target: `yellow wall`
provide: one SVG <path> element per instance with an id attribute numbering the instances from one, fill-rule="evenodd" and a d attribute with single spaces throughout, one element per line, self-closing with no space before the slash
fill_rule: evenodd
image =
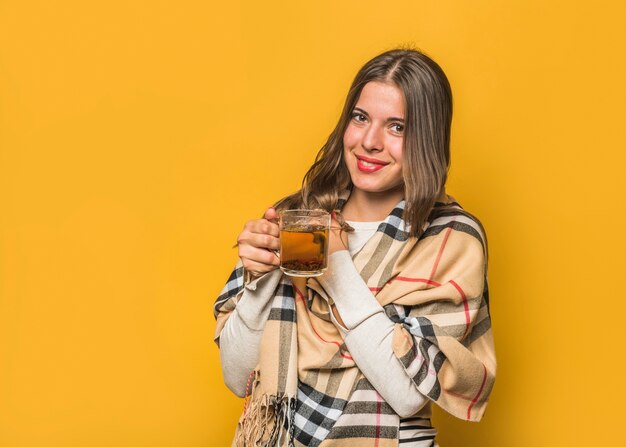
<path id="1" fill-rule="evenodd" d="M 128 0 L 74 1 L 0 1 L 0 447 L 227 446 L 242 405 L 221 383 L 211 306 L 237 257 L 231 247 L 245 221 L 256 217 L 277 198 L 294 190 L 336 120 L 351 77 L 368 58 L 397 44 L 413 43 L 434 57 L 448 74 L 455 94 L 452 174 L 447 190 L 483 221 L 489 235 L 491 299 L 499 366 L 495 390 L 484 421 L 470 424 L 436 413 L 441 445 L 461 447 L 623 445 L 623 332 L 624 204 L 626 37 L 625 4 L 619 0 L 590 2 L 530 0 L 234 2 Z"/>

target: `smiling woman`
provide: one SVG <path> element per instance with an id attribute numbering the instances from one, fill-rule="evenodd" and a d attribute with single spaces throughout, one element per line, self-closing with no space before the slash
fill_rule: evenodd
<path id="1" fill-rule="evenodd" d="M 376 193 L 380 196 L 384 195 L 393 206 L 404 196 L 402 169 L 404 117 L 404 99 L 401 90 L 391 83 L 369 82 L 362 90 L 343 138 L 344 158 L 353 186 L 352 191 L 353 201 L 363 200 L 369 194 Z M 379 216 L 381 220 L 386 216 Z"/>
<path id="2" fill-rule="evenodd" d="M 439 66 L 420 51 L 401 49 L 384 53 L 367 62 L 355 77 L 338 123 L 305 176 L 301 190 L 278 201 L 261 219 L 248 221 L 238 239 L 240 260 L 215 304 L 216 328 L 215 339 L 219 346 L 225 383 L 236 395 L 250 397 L 239 421 L 233 445 L 244 446 L 350 446 L 373 442 L 379 446 L 431 447 L 437 445 L 430 419 L 432 403 L 462 419 L 477 421 L 482 418 L 494 383 L 496 366 L 488 302 L 486 235 L 480 222 L 444 191 L 450 159 L 449 144 L 453 101 L 448 80 Z M 295 208 L 324 209 L 334 216 L 328 241 L 329 267 L 321 276 L 306 279 L 283 276 L 275 251 L 280 247 L 276 211 Z"/>

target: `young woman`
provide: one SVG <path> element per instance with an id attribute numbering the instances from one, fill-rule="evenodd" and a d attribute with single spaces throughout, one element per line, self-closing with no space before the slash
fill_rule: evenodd
<path id="1" fill-rule="evenodd" d="M 277 202 L 261 219 L 248 221 L 238 239 L 240 260 L 214 306 L 217 323 L 215 339 L 219 345 L 225 383 L 237 396 L 249 396 L 238 424 L 233 446 L 356 446 L 363 445 L 419 447 L 437 446 L 430 419 L 432 402 L 457 417 L 473 421 L 481 420 L 494 382 L 496 366 L 488 304 L 487 271 L 487 240 L 481 223 L 444 191 L 451 156 L 449 152 L 452 100 L 449 82 L 440 67 L 420 51 L 400 49 L 383 53 L 366 63 L 353 80 L 340 120 L 304 178 L 301 190 Z M 277 213 L 282 209 L 323 209 L 333 213 L 328 270 L 319 278 L 292 278 L 282 274 L 275 251 L 279 248 Z"/>

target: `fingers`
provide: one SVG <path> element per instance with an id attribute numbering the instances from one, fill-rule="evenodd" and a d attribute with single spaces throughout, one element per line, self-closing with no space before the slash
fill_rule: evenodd
<path id="1" fill-rule="evenodd" d="M 265 213 L 263 218 L 269 221 L 277 221 L 278 217 L 278 212 L 272 207 L 270 207 Z"/>
<path id="2" fill-rule="evenodd" d="M 279 233 L 279 227 L 277 223 L 270 221 L 266 219 L 250 220 L 244 226 L 244 228 L 238 239 L 247 238 L 252 234 L 264 235 L 271 236 L 278 239 Z M 265 248 L 271 248 L 270 246 Z"/>
<path id="3" fill-rule="evenodd" d="M 247 262 L 252 263 L 256 263 L 276 267 L 280 265 L 279 257 L 272 251 L 255 247 L 248 244 L 241 244 L 239 247 L 239 255 L 244 263 L 244 267 Z"/>
<path id="4" fill-rule="evenodd" d="M 248 246 L 245 246 L 240 249 L 240 255 L 244 268 L 255 276 L 259 276 L 263 274 L 277 269 L 280 265 L 279 257 L 273 252 L 267 250 L 252 248 Z"/>
<path id="5" fill-rule="evenodd" d="M 272 271 L 278 268 L 278 266 L 264 264 L 251 261 L 247 260 L 244 260 L 244 269 L 250 272 L 254 276 L 260 276 L 264 274 Z"/>
<path id="6" fill-rule="evenodd" d="M 280 265 L 279 257 L 273 252 L 280 249 L 279 234 L 279 229 L 278 225 L 274 220 L 279 216 L 274 208 L 270 208 L 266 212 L 263 219 L 253 220 L 247 222 L 238 238 L 239 257 L 241 258 L 245 269 L 257 276 L 275 269 Z"/>
<path id="7" fill-rule="evenodd" d="M 279 228 L 278 224 L 267 219 L 263 218 L 264 219 L 252 220 L 247 222 L 244 227 L 244 232 L 248 231 L 252 233 L 265 234 L 271 235 L 275 237 L 279 237 Z"/>
<path id="8" fill-rule="evenodd" d="M 256 232 L 249 230 L 244 230 L 239 236 L 237 240 L 239 248 L 246 245 L 261 249 L 270 250 L 278 250 L 280 246 L 279 238 L 271 234 L 260 232 Z"/>

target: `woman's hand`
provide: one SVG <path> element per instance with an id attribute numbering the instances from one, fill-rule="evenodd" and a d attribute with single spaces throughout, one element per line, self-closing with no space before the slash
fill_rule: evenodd
<path id="1" fill-rule="evenodd" d="M 274 208 L 270 207 L 265 213 L 263 219 L 251 220 L 246 223 L 243 230 L 238 237 L 238 254 L 242 261 L 244 269 L 250 273 L 253 277 L 258 277 L 279 267 L 280 263 L 278 255 L 274 251 L 280 249 L 279 240 L 279 227 L 277 222 L 278 214 Z"/>
<path id="2" fill-rule="evenodd" d="M 329 256 L 335 252 L 341 250 L 348 250 L 348 236 L 346 231 L 341 230 L 341 226 L 336 219 L 334 212 L 331 215 L 331 228 L 329 232 L 329 243 L 328 254 Z"/>

